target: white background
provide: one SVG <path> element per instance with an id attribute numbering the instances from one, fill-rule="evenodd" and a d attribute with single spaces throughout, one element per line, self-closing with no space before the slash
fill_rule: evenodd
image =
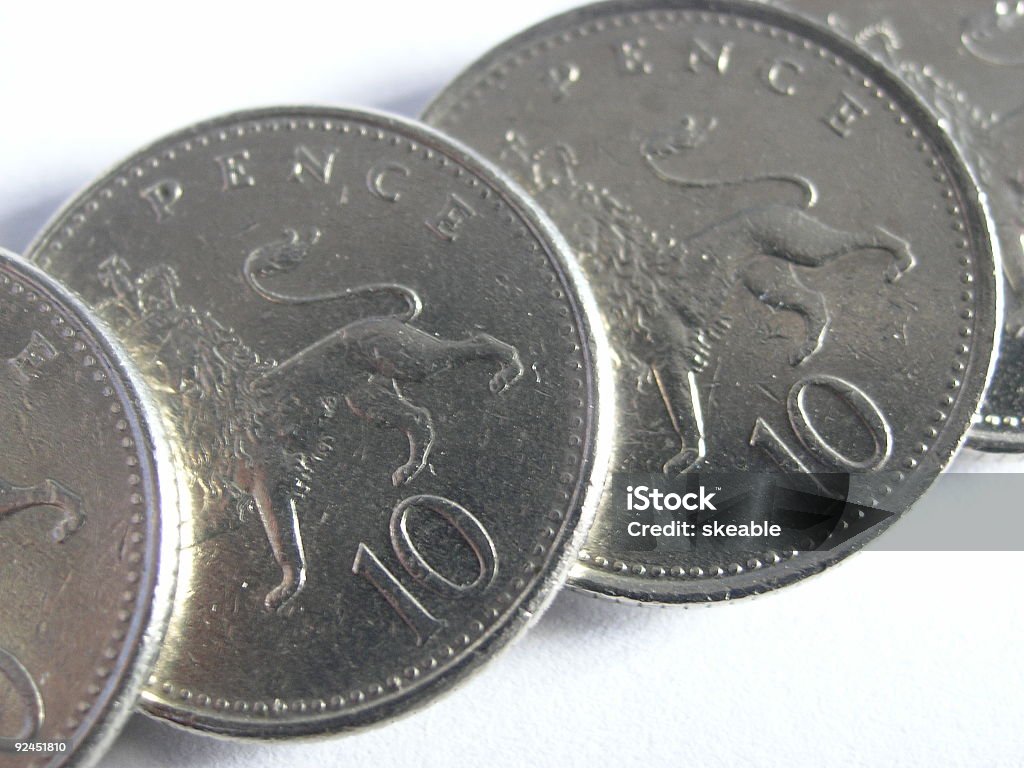
<path id="1" fill-rule="evenodd" d="M 654 609 L 623 606 L 564 592 L 537 626 L 507 654 L 458 691 L 418 714 L 356 736 L 294 745 L 255 745 L 218 742 L 136 717 L 103 765 L 119 768 L 157 766 L 428 766 L 795 765 L 1024 766 L 1024 621 L 1019 607 L 1024 553 L 867 553 L 803 584 L 760 599 L 707 609 Z M 1 3 L 0 11 L 0 244 L 20 250 L 61 201 L 124 154 L 192 121 L 235 109 L 281 103 L 365 105 L 413 114 L 452 76 L 493 44 L 569 4 L 537 0 L 326 3 L 289 1 L 273 7 L 190 2 L 46 5 Z M 977 468 L 976 456 L 958 461 L 958 469 Z"/>

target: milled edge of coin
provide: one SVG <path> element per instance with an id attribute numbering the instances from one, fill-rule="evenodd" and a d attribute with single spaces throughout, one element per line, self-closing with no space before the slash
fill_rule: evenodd
<path id="1" fill-rule="evenodd" d="M 562 546 L 550 548 L 531 585 L 507 606 L 505 619 L 464 647 L 458 660 L 429 675 L 423 675 L 411 694 L 394 696 L 382 706 L 377 699 L 322 716 L 307 715 L 305 720 L 263 719 L 248 724 L 218 716 L 217 710 L 184 707 L 166 702 L 145 689 L 138 706 L 146 714 L 174 726 L 232 739 L 318 738 L 382 724 L 427 705 L 465 681 L 477 669 L 507 647 L 541 616 L 565 582 L 596 513 L 610 460 L 615 426 L 611 352 L 594 296 L 566 241 L 547 215 L 511 177 L 464 144 L 424 124 L 381 111 L 331 106 L 303 105 L 244 110 L 209 119 L 163 137 L 111 167 L 58 211 L 30 244 L 26 253 L 39 255 L 58 221 L 69 218 L 115 178 L 182 143 L 243 123 L 256 124 L 266 120 L 294 120 L 317 124 L 346 121 L 398 134 L 466 169 L 492 188 L 540 244 L 546 245 L 548 262 L 569 291 L 565 299 L 574 306 L 577 335 L 588 343 L 580 349 L 591 368 L 584 390 L 591 404 L 583 431 L 586 436 L 577 480 L 562 523 Z"/>
<path id="2" fill-rule="evenodd" d="M 1014 455 L 1024 453 L 1024 434 L 1008 433 L 990 429 L 985 427 L 983 420 L 974 424 L 967 437 L 965 447 L 970 449 L 988 454 L 1009 454 Z"/>
<path id="3" fill-rule="evenodd" d="M 133 582 L 134 608 L 119 655 L 112 663 L 116 665 L 97 699 L 106 699 L 93 728 L 75 750 L 57 757 L 50 765 L 72 765 L 83 768 L 97 764 L 130 718 L 163 640 L 172 608 L 177 575 L 180 511 L 183 487 L 172 447 L 167 439 L 159 409 L 127 353 L 105 323 L 93 314 L 80 299 L 36 266 L 0 248 L 0 271 L 8 271 L 74 318 L 80 333 L 87 334 L 88 344 L 101 350 L 105 359 L 99 363 L 116 375 L 108 377 L 108 383 L 121 398 L 135 406 L 122 412 L 139 452 L 152 458 L 137 467 L 140 491 L 148 503 L 145 550 L 137 581 Z"/>
<path id="4" fill-rule="evenodd" d="M 988 454 L 1009 454 L 1014 457 L 1024 453 L 1024 413 L 1020 414 L 1021 425 L 1016 431 L 1012 431 L 994 427 L 986 422 L 984 410 L 980 410 L 974 423 L 968 433 L 965 446 L 970 449 Z M 1000 346 L 1005 345 L 1009 341 L 1001 331 L 1000 340 Z M 1001 348 L 999 353 L 1000 357 L 1005 349 Z M 1021 350 L 1024 351 L 1024 343 Z"/>
<path id="5" fill-rule="evenodd" d="M 523 52 L 596 20 L 614 16 L 657 19 L 662 12 L 686 12 L 729 16 L 781 29 L 829 51 L 884 92 L 905 113 L 910 127 L 917 129 L 945 167 L 951 187 L 960 197 L 961 212 L 968 226 L 962 237 L 975 246 L 970 253 L 991 257 L 991 264 L 977 267 L 985 284 L 974 283 L 972 288 L 982 300 L 978 306 L 995 309 L 991 317 L 977 317 L 985 332 L 973 335 L 972 359 L 984 363 L 985 375 L 971 379 L 972 387 L 962 387 L 935 442 L 948 441 L 948 448 L 924 456 L 914 478 L 905 480 L 903 496 L 908 500 L 905 515 L 932 483 L 919 473 L 940 473 L 966 442 L 971 425 L 994 371 L 1003 321 L 1003 288 L 1001 252 L 987 197 L 959 149 L 942 127 L 940 117 L 905 83 L 867 53 L 823 25 L 802 15 L 750 0 L 611 0 L 577 8 L 542 21 L 489 50 L 466 68 L 433 99 L 422 112 L 421 119 L 433 125 L 477 91 L 497 85 L 508 66 L 515 66 Z M 644 574 L 631 575 L 628 564 L 610 563 L 611 570 L 603 570 L 578 559 L 567 580 L 570 588 L 623 602 L 673 604 L 724 602 L 775 590 L 821 572 L 859 550 L 900 518 L 897 514 L 824 555 L 806 563 L 783 559 L 737 575 L 689 577 L 684 573 L 655 579 Z M 643 587 L 648 578 L 658 591 Z M 695 592 L 686 588 L 696 583 L 703 587 Z M 674 581 L 684 589 L 666 589 Z"/>

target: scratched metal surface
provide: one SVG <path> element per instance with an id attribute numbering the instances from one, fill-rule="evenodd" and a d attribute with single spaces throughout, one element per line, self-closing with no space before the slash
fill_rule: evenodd
<path id="1" fill-rule="evenodd" d="M 1018 766 L 1024 749 L 1024 662 L 1017 639 L 1024 633 L 1024 613 L 1011 610 L 1024 560 L 1022 552 L 868 552 L 801 586 L 724 610 L 636 610 L 564 590 L 539 623 L 498 662 L 474 677 L 462 690 L 412 717 L 341 739 L 268 745 L 211 739 L 136 716 L 102 763 L 109 768 L 278 768 L 282 765 L 479 766 L 521 767 L 525 750 L 541 765 L 661 764 L 758 764 L 772 748 L 791 766 L 819 767 L 823 760 L 844 768 L 869 764 Z M 65 5 L 58 25 L 51 5 L 0 4 L 7 62 L 32 62 L 0 69 L 0 89 L 10 113 L 33 118 L 0 121 L 0 154 L 0 242 L 19 251 L 73 189 L 171 126 L 223 110 L 290 101 L 377 105 L 415 114 L 449 77 L 510 34 L 571 5 L 563 0 L 520 0 L 513 4 L 441 0 L 431 3 L 347 4 L 294 0 L 288 6 L 292 27 L 284 34 L 280 8 L 253 6 L 241 17 L 236 6 L 180 0 L 171 14 L 165 6 L 125 3 Z M 952 470 L 1021 467 L 1013 456 L 962 451 Z M 986 505 L 987 476 L 980 475 L 970 513 Z M 924 499 L 899 526 L 931 513 Z M 155 89 L 153 66 L 125 66 L 125 62 L 150 63 L 167 75 Z M 155 48 L 151 29 L 174 44 Z M 98 116 L 67 126 L 74 113 Z M 46 38 L 50 55 L 40 57 L 38 40 Z M 69 67 L 80 86 L 67 88 Z M 640 702 L 627 713 L 621 702 Z"/>
<path id="2" fill-rule="evenodd" d="M 176 561 L 178 510 L 174 474 L 158 415 L 124 352 L 76 299 L 35 268 L 0 249 L 0 573 L 0 767 L 92 765 L 113 740 L 132 711 L 162 638 L 170 609 Z M 25 743 L 42 745 L 42 751 L 17 751 Z"/>
<path id="3" fill-rule="evenodd" d="M 825 28 L 762 5 L 708 0 L 594 4 L 541 23 L 487 53 L 448 86 L 425 111 L 426 121 L 466 141 L 513 174 L 562 228 L 594 286 L 616 354 L 619 425 L 614 472 L 777 471 L 852 472 L 852 501 L 903 514 L 960 446 L 988 379 L 998 318 L 997 260 L 977 188 L 937 120 L 899 80 L 865 54 Z M 630 514 L 605 502 L 570 583 L 599 593 L 645 601 L 702 602 L 740 597 L 799 580 L 860 547 L 866 535 L 821 552 L 803 552 L 804 531 L 793 529 L 781 540 L 724 555 L 682 542 L 659 542 L 655 551 L 634 551 L 621 534 Z"/>
<path id="4" fill-rule="evenodd" d="M 1001 245 L 1006 283 L 1006 312 L 1000 353 L 990 387 L 969 437 L 969 445 L 982 450 L 1017 452 L 1024 450 L 1024 222 L 1024 4 L 996 0 L 926 0 L 919 2 L 796 0 L 777 0 L 777 4 L 813 17 L 856 42 L 903 78 L 942 118 L 952 137 L 958 142 L 988 196 Z"/>
<path id="5" fill-rule="evenodd" d="M 535 617 L 561 582 L 595 508 L 591 480 L 601 483 L 610 421 L 599 414 L 607 356 L 602 333 L 591 326 L 592 301 L 549 223 L 498 172 L 428 129 L 385 116 L 324 108 L 284 108 L 222 117 L 162 140 L 126 161 L 69 204 L 30 248 L 30 257 L 75 287 L 120 333 L 169 408 L 182 442 L 197 512 L 189 522 L 181 568 L 191 577 L 143 700 L 147 711 L 186 726 L 230 736 L 275 737 L 345 730 L 380 721 L 435 697 L 491 657 Z"/>

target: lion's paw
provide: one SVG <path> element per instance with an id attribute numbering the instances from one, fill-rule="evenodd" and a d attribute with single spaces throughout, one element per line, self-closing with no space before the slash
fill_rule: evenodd
<path id="1" fill-rule="evenodd" d="M 410 461 L 394 471 L 392 475 L 392 482 L 395 487 L 400 487 L 411 482 L 422 472 L 426 465 L 426 461 L 420 462 Z"/>
<path id="2" fill-rule="evenodd" d="M 698 449 L 692 448 L 685 448 L 666 462 L 663 467 L 664 474 L 671 477 L 687 473 L 695 469 L 702 457 L 701 453 Z"/>
<path id="3" fill-rule="evenodd" d="M 816 340 L 812 340 L 804 343 L 797 349 L 792 352 L 789 357 L 789 361 L 792 366 L 798 366 L 804 362 L 816 353 L 820 347 L 820 342 Z"/>
<path id="4" fill-rule="evenodd" d="M 517 360 L 513 363 L 505 366 L 494 375 L 491 380 L 489 386 L 491 393 L 498 394 L 504 392 L 511 388 L 524 374 L 524 370 L 522 364 Z"/>
<path id="5" fill-rule="evenodd" d="M 63 542 L 81 528 L 85 521 L 85 515 L 79 508 L 75 507 L 68 510 L 62 520 L 56 525 L 52 531 L 52 537 L 55 542 L 59 543 Z"/>
<path id="6" fill-rule="evenodd" d="M 886 282 L 893 283 L 897 281 L 906 273 L 912 270 L 916 264 L 916 260 L 908 242 L 902 238 L 881 227 L 877 228 L 886 246 L 891 249 L 894 260 L 885 270 L 884 275 Z"/>
<path id="7" fill-rule="evenodd" d="M 267 594 L 264 600 L 264 607 L 269 612 L 282 612 L 288 602 L 298 594 L 302 585 L 302 581 L 294 568 L 289 567 L 283 571 L 281 583 Z"/>

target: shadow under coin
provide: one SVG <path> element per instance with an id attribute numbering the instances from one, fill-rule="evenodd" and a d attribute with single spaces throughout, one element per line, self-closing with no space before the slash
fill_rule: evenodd
<path id="1" fill-rule="evenodd" d="M 678 615 L 680 621 L 685 620 L 685 615 L 688 611 L 677 606 L 668 607 L 648 604 L 616 601 L 567 588 L 564 588 L 536 626 L 530 631 L 533 636 L 559 637 L 599 631 L 603 633 L 634 632 L 639 627 L 654 624 L 663 624 L 671 619 L 670 614 Z"/>
<path id="2" fill-rule="evenodd" d="M 189 732 L 157 721 L 146 716 L 137 714 L 133 717 L 103 761 L 105 768 L 135 768 L 139 766 L 162 766 L 166 768 L 191 768 L 202 765 L 247 765 L 254 762 L 261 749 L 261 745 L 227 741 Z"/>
<path id="3" fill-rule="evenodd" d="M 22 254 L 35 236 L 75 190 L 72 187 L 65 190 L 42 194 L 38 199 L 19 206 L 0 209 L 0 245 L 9 249 L 18 254 Z"/>
<path id="4" fill-rule="evenodd" d="M 442 88 L 445 83 L 440 81 L 420 84 L 415 88 L 403 93 L 389 94 L 379 99 L 372 99 L 368 106 L 374 109 L 390 112 L 410 118 L 416 119 L 427 105 Z"/>

